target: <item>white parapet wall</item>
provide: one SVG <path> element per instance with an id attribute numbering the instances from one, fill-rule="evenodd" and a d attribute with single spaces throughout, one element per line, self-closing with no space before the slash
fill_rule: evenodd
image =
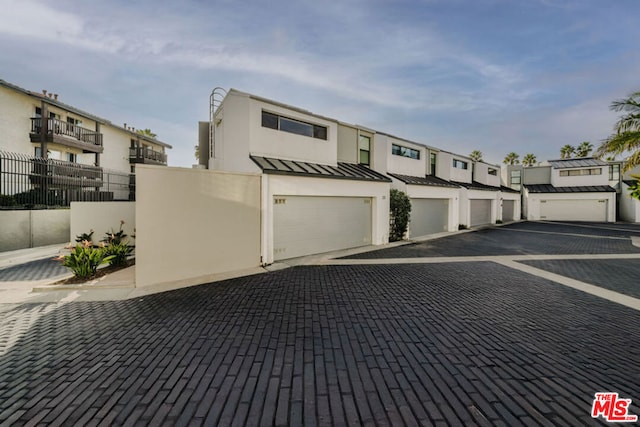
<path id="1" fill-rule="evenodd" d="M 0 252 L 50 245 L 59 243 L 64 244 L 68 241 L 70 225 L 70 213 L 69 209 L 45 209 L 43 210 L 22 210 L 0 211 Z"/>
<path id="2" fill-rule="evenodd" d="M 120 227 L 120 222 L 124 221 L 122 228 L 127 236 L 130 244 L 135 244 L 135 240 L 133 237 L 136 227 L 135 218 L 135 202 L 71 202 L 69 242 L 75 242 L 76 237 L 84 233 L 89 233 L 93 230 L 93 242 L 97 243 L 106 237 L 106 233 L 112 230 L 117 232 Z"/>
<path id="3" fill-rule="evenodd" d="M 223 273 L 259 267 L 261 247 L 260 231 L 261 221 L 261 178 L 259 174 L 226 173 L 207 170 L 138 165 L 136 169 L 136 287 L 144 287 L 174 284 L 178 287 L 193 284 L 207 283 L 213 276 Z"/>

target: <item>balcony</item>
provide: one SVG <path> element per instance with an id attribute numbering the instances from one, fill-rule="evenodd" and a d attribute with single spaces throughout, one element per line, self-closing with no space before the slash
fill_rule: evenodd
<path id="1" fill-rule="evenodd" d="M 161 152 L 153 150 L 147 147 L 130 147 L 130 163 L 140 163 L 147 164 L 166 165 L 167 163 L 167 155 Z"/>
<path id="2" fill-rule="evenodd" d="M 35 158 L 31 161 L 33 166 L 30 180 L 32 184 L 42 185 L 46 185 L 54 187 L 75 188 L 100 187 L 103 185 L 103 169 L 99 167 L 45 159 Z"/>
<path id="3" fill-rule="evenodd" d="M 45 135 L 45 141 L 62 145 L 73 148 L 80 149 L 85 153 L 103 153 L 103 147 L 102 134 L 82 127 L 53 118 L 46 119 L 38 118 L 31 118 L 31 127 L 30 138 L 32 143 L 38 143 L 42 141 L 42 131 Z"/>

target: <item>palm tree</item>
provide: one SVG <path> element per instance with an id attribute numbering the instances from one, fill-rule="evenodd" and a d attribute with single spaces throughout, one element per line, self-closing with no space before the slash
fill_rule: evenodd
<path id="1" fill-rule="evenodd" d="M 560 150 L 561 158 L 564 159 L 571 158 L 575 152 L 575 147 L 571 146 L 573 145 L 565 144 Z"/>
<path id="2" fill-rule="evenodd" d="M 157 135 L 147 128 L 148 129 L 141 130 L 143 129 L 138 129 L 136 132 L 141 135 L 149 137 L 155 139 Z"/>
<path id="3" fill-rule="evenodd" d="M 615 100 L 610 106 L 611 110 L 625 113 L 614 126 L 615 133 L 604 140 L 597 150 L 595 155 L 602 157 L 608 154 L 615 156 L 629 153 L 625 160 L 623 171 L 628 171 L 636 166 L 640 165 L 640 91 L 631 94 L 625 99 Z"/>
<path id="4" fill-rule="evenodd" d="M 530 153 L 529 153 L 525 155 L 522 162 L 523 166 L 528 167 L 534 166 L 537 162 L 537 159 L 535 155 Z"/>
<path id="5" fill-rule="evenodd" d="M 474 150 L 469 156 L 473 162 L 480 162 L 483 160 L 482 157 L 482 152 L 481 152 L 478 150 Z"/>
<path id="6" fill-rule="evenodd" d="M 518 154 L 514 152 L 510 152 L 505 158 L 503 162 L 504 164 L 511 165 L 519 164 L 520 163 Z"/>
<path id="7" fill-rule="evenodd" d="M 576 156 L 579 157 L 588 157 L 591 152 L 593 149 L 593 145 L 588 141 L 583 141 L 576 149 Z"/>

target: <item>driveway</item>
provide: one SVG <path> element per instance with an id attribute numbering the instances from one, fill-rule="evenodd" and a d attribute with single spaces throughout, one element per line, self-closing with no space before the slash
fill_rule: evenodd
<path id="1" fill-rule="evenodd" d="M 638 228 L 608 230 L 571 225 L 526 223 L 479 232 L 467 233 L 410 246 L 438 257 L 430 262 L 404 264 L 366 259 L 335 260 L 353 264 L 304 266 L 119 302 L 0 305 L 0 425 L 52 424 L 79 425 L 455 425 L 606 425 L 605 420 L 590 418 L 594 392 L 612 391 L 634 400 L 628 412 L 640 415 L 640 310 L 517 268 L 513 264 L 541 272 L 555 268 L 562 275 L 572 268 L 527 265 L 521 260 L 505 263 L 473 259 L 445 261 L 449 243 L 462 248 L 466 239 L 474 244 L 478 256 L 507 245 L 501 256 L 536 254 L 553 258 L 532 261 L 558 261 L 557 256 L 608 256 L 590 266 L 601 278 L 564 276 L 568 281 L 591 280 L 590 287 L 602 282 L 618 249 L 632 261 L 638 252 L 628 239 Z M 596 255 L 590 255 L 575 240 L 567 241 L 571 249 L 560 250 L 568 234 L 590 246 Z M 605 289 L 633 305 L 632 291 Z M 540 235 L 549 241 L 550 255 L 545 253 Z M 389 252 L 397 257 L 403 247 L 373 253 Z M 624 270 L 626 262 L 617 260 L 616 271 Z M 612 281 L 627 279 L 614 272 Z"/>

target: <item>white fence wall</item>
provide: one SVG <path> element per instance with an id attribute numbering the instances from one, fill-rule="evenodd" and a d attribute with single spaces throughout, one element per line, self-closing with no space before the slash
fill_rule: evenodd
<path id="1" fill-rule="evenodd" d="M 0 211 L 0 252 L 55 244 L 59 243 L 63 245 L 68 242 L 70 226 L 70 213 L 69 209 L 48 209 L 46 210 L 22 210 Z"/>
<path id="2" fill-rule="evenodd" d="M 136 287 L 180 282 L 189 284 L 206 283 L 207 278 L 217 274 L 261 266 L 260 252 L 261 184 L 259 174 L 243 174 L 219 172 L 210 170 L 175 168 L 138 165 L 136 169 Z"/>

